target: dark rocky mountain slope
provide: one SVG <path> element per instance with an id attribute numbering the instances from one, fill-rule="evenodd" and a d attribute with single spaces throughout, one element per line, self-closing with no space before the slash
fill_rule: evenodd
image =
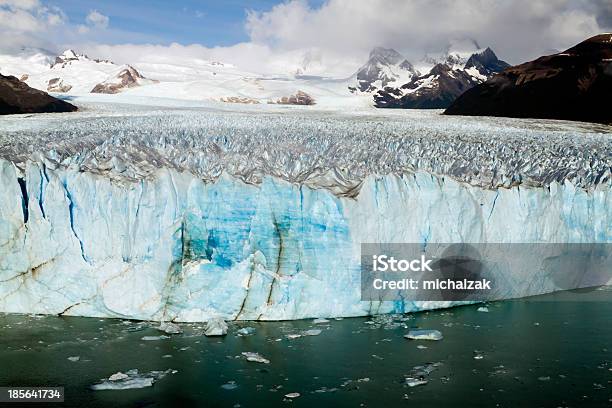
<path id="1" fill-rule="evenodd" d="M 381 108 L 443 109 L 447 107 L 460 95 L 474 86 L 483 82 L 492 75 L 510 66 L 506 62 L 499 60 L 490 47 L 475 53 L 465 60 L 448 57 L 446 61 L 437 63 L 427 74 L 413 77 L 410 81 L 399 87 L 386 87 L 374 94 L 375 106 Z"/>
<path id="2" fill-rule="evenodd" d="M 576 120 L 606 123 L 612 123 L 612 109 L 610 108 L 612 99 L 612 34 L 599 34 L 563 52 L 539 58 L 533 61 L 514 66 L 494 76 L 487 81 L 465 92 L 444 113 L 454 115 L 501 116 L 524 118 L 542 118 Z"/>
<path id="3" fill-rule="evenodd" d="M 77 107 L 71 104 L 51 96 L 45 92 L 32 88 L 14 76 L 5 76 L 0 74 L 0 114 L 36 113 L 51 112 L 67 112 L 76 111 Z"/>

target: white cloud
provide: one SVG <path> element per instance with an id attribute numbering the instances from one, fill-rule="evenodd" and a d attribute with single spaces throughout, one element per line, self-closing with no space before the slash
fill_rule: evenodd
<path id="1" fill-rule="evenodd" d="M 103 29 L 108 27 L 109 23 L 109 17 L 101 13 L 96 10 L 91 10 L 86 17 L 86 23 L 93 27 Z"/>
<path id="2" fill-rule="evenodd" d="M 250 40 L 232 46 L 207 48 L 201 45 L 162 45 L 119 43 L 124 40 L 136 42 L 148 41 L 151 37 L 109 28 L 109 17 L 93 9 L 82 23 L 70 25 L 61 10 L 45 7 L 37 0 L 0 0 L 0 49 L 6 43 L 27 43 L 31 45 L 54 39 L 58 50 L 69 46 L 95 57 L 111 59 L 121 63 L 154 62 L 172 62 L 199 59 L 218 60 L 234 64 L 246 71 L 261 73 L 292 73 L 300 69 L 309 74 L 328 74 L 338 77 L 350 75 L 365 61 L 370 50 L 376 46 L 392 47 L 401 52 L 413 62 L 418 62 L 426 52 L 442 52 L 451 40 L 474 39 L 482 46 L 491 46 L 500 57 L 511 63 L 517 63 L 534 58 L 553 49 L 565 49 L 598 32 L 612 29 L 612 8 L 607 0 L 328 0 L 319 7 L 311 7 L 307 0 L 291 0 L 260 12 L 248 11 L 244 25 Z"/>
<path id="3" fill-rule="evenodd" d="M 39 0 L 0 0 L 0 6 L 4 6 L 12 8 L 18 8 L 24 10 L 32 10 L 40 6 Z"/>
<path id="4" fill-rule="evenodd" d="M 23 46 L 42 47 L 52 46 L 52 42 L 49 39 L 49 33 L 57 29 L 65 23 L 66 17 L 64 13 L 57 7 L 46 7 L 36 0 L 0 0 L 0 49 L 7 52 L 17 50 Z"/>
<path id="5" fill-rule="evenodd" d="M 587 10 L 593 1 L 547 0 L 368 0 L 329 0 L 318 8 L 311 8 L 306 0 L 293 0 L 276 6 L 265 12 L 248 12 L 246 26 L 253 42 L 270 45 L 283 50 L 315 47 L 325 51 L 343 52 L 347 55 L 361 54 L 378 45 L 396 48 L 413 60 L 421 57 L 424 52 L 442 50 L 453 38 L 473 38 L 483 45 L 489 45 L 502 56 L 515 63 L 539 55 L 543 50 L 553 48 L 566 48 L 600 30 L 594 10 Z"/>

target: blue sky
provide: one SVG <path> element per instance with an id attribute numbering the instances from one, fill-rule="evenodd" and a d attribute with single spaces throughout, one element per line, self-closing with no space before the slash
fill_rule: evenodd
<path id="1" fill-rule="evenodd" d="M 107 0 L 103 1 L 85 0 L 49 0 L 46 4 L 59 7 L 67 16 L 71 22 L 83 22 L 91 10 L 95 10 L 110 18 L 109 28 L 115 31 L 115 35 L 109 35 L 105 40 L 110 43 L 149 43 L 168 44 L 174 42 L 185 44 L 197 43 L 207 46 L 226 46 L 250 40 L 244 26 L 247 9 L 260 12 L 269 10 L 275 5 L 282 2 L 278 0 L 247 0 L 189 1 L 153 0 Z M 308 0 L 309 5 L 316 7 L 322 4 L 325 0 Z"/>

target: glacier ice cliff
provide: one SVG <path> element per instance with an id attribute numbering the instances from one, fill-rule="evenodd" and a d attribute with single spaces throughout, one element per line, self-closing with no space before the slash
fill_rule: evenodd
<path id="1" fill-rule="evenodd" d="M 349 140 L 344 135 L 322 147 L 323 152 L 311 152 L 321 142 L 311 128 L 333 126 L 325 121 L 311 123 L 301 145 L 292 139 L 294 156 L 270 154 L 281 136 L 256 126 L 256 134 L 268 135 L 267 152 L 253 145 L 247 129 L 228 131 L 223 146 L 210 147 L 213 136 L 202 133 L 201 125 L 190 130 L 173 121 L 172 131 L 157 132 L 144 126 L 139 133 L 131 133 L 133 117 L 114 123 L 115 117 L 96 118 L 83 113 L 82 122 L 99 124 L 78 132 L 63 120 L 51 128 L 34 120 L 23 125 L 5 121 L 0 143 L 0 312 L 36 313 L 157 320 L 202 321 L 218 316 L 228 320 L 271 320 L 407 312 L 450 305 L 442 302 L 365 302 L 360 300 L 360 243 L 374 242 L 612 242 L 612 208 L 609 135 L 584 135 L 584 142 L 530 143 L 531 153 L 546 158 L 537 163 L 516 153 L 526 144 L 503 141 L 493 150 L 482 149 L 490 136 L 482 136 L 482 143 L 456 141 L 466 137 L 433 129 L 442 136 L 417 143 L 397 135 L 382 141 Z M 503 299 L 555 291 L 555 284 L 534 269 L 503 275 Z M 350 161 L 363 154 L 359 169 L 332 167 L 325 163 Z M 422 147 L 436 145 L 438 158 L 431 156 L 426 165 L 408 167 L 427 156 Z M 161 117 L 148 114 L 136 119 L 159 128 Z M 352 153 L 345 145 L 364 145 L 373 154 Z M 214 155 L 225 157 L 223 167 L 210 163 Z M 547 129 L 546 136 L 570 140 L 565 135 Z M 210 115 L 211 130 L 215 122 L 221 126 L 224 119 Z M 474 174 L 478 167 L 491 169 L 486 176 Z M 509 127 L 488 124 L 492 133 Z M 203 174 L 196 169 L 214 169 L 215 175 Z M 196 153 L 209 151 L 202 144 L 217 152 L 208 156 Z M 105 126 L 112 132 L 99 140 Z M 322 175 L 311 184 L 312 174 Z M 400 146 L 394 150 L 382 142 Z"/>

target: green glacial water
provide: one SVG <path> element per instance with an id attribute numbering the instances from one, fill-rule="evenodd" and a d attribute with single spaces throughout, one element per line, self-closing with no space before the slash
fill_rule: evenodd
<path id="1" fill-rule="evenodd" d="M 163 336 L 154 323 L 92 318 L 10 315 L 0 315 L 0 386 L 65 386 L 65 403 L 45 406 L 84 407 L 268 407 L 272 406 L 317 407 L 425 407 L 579 407 L 584 406 L 603 407 L 612 405 L 612 291 L 605 289 L 582 294 L 576 301 L 566 301 L 553 295 L 536 298 L 490 303 L 487 312 L 478 311 L 479 305 L 416 314 L 344 319 L 315 324 L 312 320 L 284 322 L 244 322 L 231 324 L 226 337 L 204 337 L 204 324 L 182 324 L 183 333 L 156 340 L 141 340 L 147 336 Z M 91 386 L 120 371 L 124 373 L 132 368 L 145 375 L 152 371 L 166 371 L 151 387 L 121 390 L 93 390 Z M 437 329 L 445 336 L 441 341 L 406 340 L 404 336 L 410 328 Z M 242 352 L 256 352 L 269 360 L 269 364 L 246 361 Z M 411 387 L 406 384 L 406 377 L 425 379 L 426 384 Z M 239 337 L 236 332 L 244 327 L 254 327 L 255 334 Z M 321 329 L 318 335 L 287 338 L 311 329 Z M 298 398 L 286 398 L 289 393 L 300 393 Z"/>

